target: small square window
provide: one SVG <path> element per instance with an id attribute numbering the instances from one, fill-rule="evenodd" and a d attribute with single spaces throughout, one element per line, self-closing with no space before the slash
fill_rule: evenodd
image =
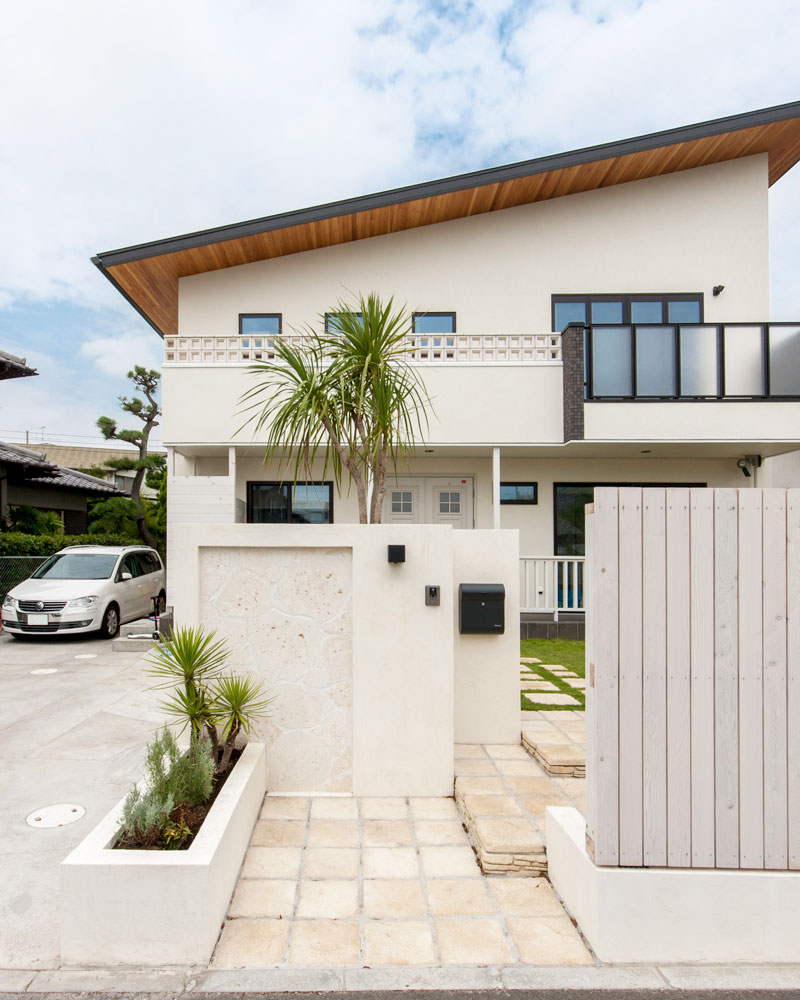
<path id="1" fill-rule="evenodd" d="M 538 502 L 538 484 L 535 482 L 507 482 L 500 484 L 500 501 L 501 505 L 536 505 Z"/>
<path id="2" fill-rule="evenodd" d="M 412 513 L 412 495 L 411 491 L 392 491 L 391 498 L 391 503 L 392 513 Z"/>

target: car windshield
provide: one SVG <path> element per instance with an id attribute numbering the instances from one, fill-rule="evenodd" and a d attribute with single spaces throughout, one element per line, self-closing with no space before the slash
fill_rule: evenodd
<path id="1" fill-rule="evenodd" d="M 32 574 L 33 579 L 81 580 L 100 579 L 106 579 L 111 576 L 118 557 L 114 554 L 88 553 L 61 553 L 53 556 Z"/>

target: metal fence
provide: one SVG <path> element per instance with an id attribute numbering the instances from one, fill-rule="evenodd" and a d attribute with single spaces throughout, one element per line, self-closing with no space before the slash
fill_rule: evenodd
<path id="1" fill-rule="evenodd" d="M 45 556 L 0 556 L 0 601 L 14 587 L 27 578 L 49 557 Z"/>

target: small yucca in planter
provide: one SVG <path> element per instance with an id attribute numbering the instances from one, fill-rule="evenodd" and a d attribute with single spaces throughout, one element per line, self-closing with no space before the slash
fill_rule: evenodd
<path id="1" fill-rule="evenodd" d="M 149 672 L 164 681 L 156 687 L 169 688 L 177 685 L 171 696 L 162 702 L 162 707 L 169 715 L 190 728 L 194 736 L 207 735 L 213 749 L 217 774 L 228 769 L 239 733 L 249 734 L 255 721 L 265 715 L 272 698 L 263 696 L 263 683 L 252 678 L 223 672 L 230 653 L 224 640 L 217 640 L 215 632 L 206 633 L 202 626 L 196 628 L 183 626 L 174 629 L 172 635 L 153 649 L 147 659 L 151 666 Z"/>

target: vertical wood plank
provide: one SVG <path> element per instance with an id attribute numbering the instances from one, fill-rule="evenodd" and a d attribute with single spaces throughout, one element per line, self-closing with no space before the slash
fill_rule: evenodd
<path id="1" fill-rule="evenodd" d="M 643 862 L 643 792 L 642 725 L 642 490 L 638 488 L 621 488 L 619 492 L 619 779 L 620 866 L 642 867 Z"/>
<path id="2" fill-rule="evenodd" d="M 670 867 L 689 867 L 691 863 L 691 774 L 690 729 L 691 698 L 690 693 L 690 542 L 689 489 L 668 489 L 666 500 L 667 548 L 667 799 L 668 805 L 667 862 Z"/>
<path id="3" fill-rule="evenodd" d="M 595 855 L 596 825 L 596 736 L 594 631 L 596 618 L 594 602 L 594 530 L 595 516 L 593 508 L 585 513 L 585 559 L 583 584 L 584 590 L 585 625 L 585 675 L 586 681 L 585 700 L 586 750 L 586 840 L 587 853 L 594 861 Z"/>
<path id="4" fill-rule="evenodd" d="M 800 869 L 800 489 L 789 489 L 787 493 L 787 611 L 788 625 L 787 648 L 787 673 L 788 809 L 789 869 Z"/>
<path id="5" fill-rule="evenodd" d="M 618 562 L 619 555 L 618 518 L 618 491 L 614 487 L 595 488 L 594 509 L 595 524 L 593 577 L 595 618 L 595 715 L 597 781 L 596 786 L 596 815 L 595 860 L 598 865 L 619 865 L 619 754 L 618 750 L 619 728 L 619 707 L 618 678 L 619 642 Z"/>
<path id="6" fill-rule="evenodd" d="M 788 862 L 787 690 L 786 657 L 786 490 L 765 488 L 762 492 L 763 513 L 763 660 L 764 846 L 764 868 L 780 870 L 788 868 Z"/>
<path id="7" fill-rule="evenodd" d="M 739 652 L 738 669 L 739 691 L 739 790 L 740 868 L 762 868 L 764 859 L 763 768 L 763 663 L 762 612 L 763 600 L 762 495 L 759 489 L 739 489 Z"/>
<path id="8" fill-rule="evenodd" d="M 716 865 L 719 869 L 739 867 L 738 680 L 738 502 L 736 489 L 717 489 L 715 493 L 715 565 L 714 569 L 715 621 L 715 808 Z"/>
<path id="9" fill-rule="evenodd" d="M 695 489 L 690 491 L 691 628 L 690 645 L 691 667 L 691 804 L 692 826 L 692 867 L 712 868 L 715 863 L 714 752 L 714 516 L 713 490 Z"/>
<path id="10" fill-rule="evenodd" d="M 664 489 L 644 489 L 642 504 L 643 538 L 643 580 L 647 583 L 643 590 L 643 741 L 644 865 L 649 866 L 666 866 L 667 860 L 666 655 L 666 494 Z"/>

